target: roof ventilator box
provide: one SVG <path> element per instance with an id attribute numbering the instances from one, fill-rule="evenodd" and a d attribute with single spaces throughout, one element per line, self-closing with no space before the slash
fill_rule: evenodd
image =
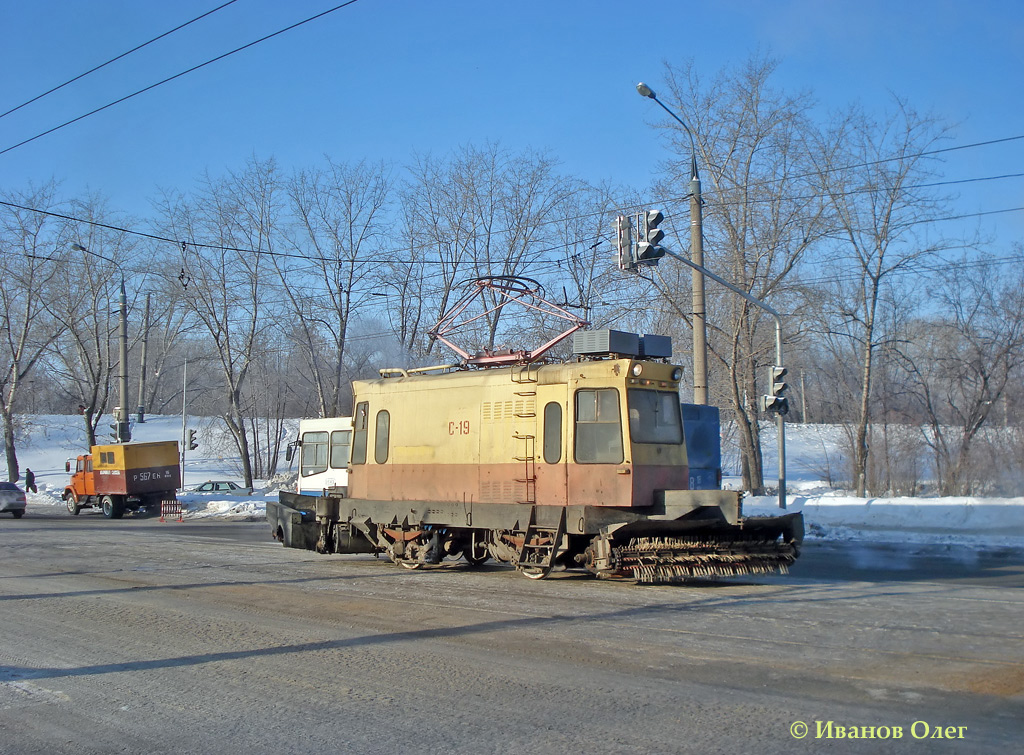
<path id="1" fill-rule="evenodd" d="M 578 355 L 602 355 L 615 354 L 630 357 L 636 357 L 640 355 L 640 338 L 638 334 L 606 329 L 601 330 L 579 331 L 573 334 L 573 352 Z"/>
<path id="2" fill-rule="evenodd" d="M 641 335 L 608 329 L 579 331 L 573 334 L 573 354 L 584 356 L 613 355 L 632 358 L 643 357 L 655 359 L 660 358 L 670 358 L 672 353 L 671 337 L 656 335 Z"/>
<path id="3" fill-rule="evenodd" d="M 640 356 L 651 359 L 669 359 L 672 355 L 672 344 L 671 337 L 667 336 L 645 334 L 640 339 Z"/>

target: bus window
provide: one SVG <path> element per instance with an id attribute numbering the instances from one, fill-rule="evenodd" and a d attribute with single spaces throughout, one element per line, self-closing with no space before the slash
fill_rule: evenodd
<path id="1" fill-rule="evenodd" d="M 328 443 L 328 432 L 306 432 L 301 439 L 301 457 L 300 470 L 302 476 L 309 476 L 327 471 Z"/>
<path id="2" fill-rule="evenodd" d="M 336 469 L 346 469 L 349 462 L 351 438 L 351 431 L 346 430 L 344 431 L 332 431 L 330 441 L 330 467 Z"/>

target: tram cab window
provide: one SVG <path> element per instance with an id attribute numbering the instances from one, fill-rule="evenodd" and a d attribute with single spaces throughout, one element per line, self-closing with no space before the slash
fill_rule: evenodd
<path id="1" fill-rule="evenodd" d="M 367 436 L 368 424 L 368 402 L 360 402 L 356 407 L 353 424 L 352 464 L 365 464 L 367 456 L 367 444 L 368 440 Z"/>
<path id="2" fill-rule="evenodd" d="M 633 442 L 640 443 L 667 444 L 677 445 L 683 443 L 683 433 L 681 419 L 679 398 L 676 392 L 631 389 L 626 392 L 629 412 L 630 437 Z"/>

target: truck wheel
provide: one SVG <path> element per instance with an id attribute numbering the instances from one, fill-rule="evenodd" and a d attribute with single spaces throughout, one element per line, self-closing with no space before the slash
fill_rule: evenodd
<path id="1" fill-rule="evenodd" d="M 68 510 L 70 514 L 75 515 L 79 515 L 81 508 L 78 502 L 77 497 L 72 494 L 66 498 L 66 505 Z"/>
<path id="2" fill-rule="evenodd" d="M 20 509 L 18 510 L 12 510 L 12 514 L 15 519 L 19 519 L 24 515 L 25 511 L 26 510 Z"/>
<path id="3" fill-rule="evenodd" d="M 101 507 L 105 517 L 113 519 L 118 519 L 122 518 L 124 511 L 124 505 L 109 495 L 101 498 Z"/>

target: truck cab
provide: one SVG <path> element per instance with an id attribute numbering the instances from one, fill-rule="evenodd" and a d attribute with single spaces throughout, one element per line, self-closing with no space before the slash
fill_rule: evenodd
<path id="1" fill-rule="evenodd" d="M 72 466 L 72 460 L 69 459 L 66 463 L 66 471 L 72 474 L 68 488 L 73 489 L 80 497 L 93 496 L 96 494 L 95 485 L 95 479 L 92 466 L 92 456 L 88 454 L 78 456 L 74 463 L 74 473 L 71 472 Z"/>

